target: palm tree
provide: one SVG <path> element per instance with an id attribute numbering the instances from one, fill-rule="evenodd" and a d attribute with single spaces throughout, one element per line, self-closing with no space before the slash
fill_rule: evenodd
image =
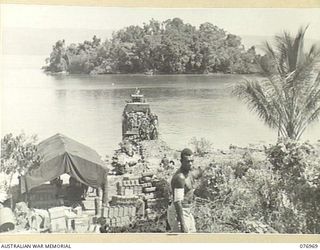
<path id="1" fill-rule="evenodd" d="M 304 41 L 304 37 L 307 27 L 300 29 L 294 38 L 288 32 L 284 32 L 283 35 L 275 37 L 274 49 L 267 41 L 265 47 L 266 55 L 270 63 L 270 67 L 260 64 L 262 70 L 267 77 L 263 80 L 245 80 L 237 85 L 232 92 L 247 103 L 251 110 L 255 111 L 258 115 L 269 127 L 278 129 L 278 136 L 298 140 L 309 124 L 317 120 L 320 115 L 320 66 L 319 62 L 320 50 L 316 48 L 316 45 L 312 45 L 309 51 L 306 54 L 303 49 Z"/>

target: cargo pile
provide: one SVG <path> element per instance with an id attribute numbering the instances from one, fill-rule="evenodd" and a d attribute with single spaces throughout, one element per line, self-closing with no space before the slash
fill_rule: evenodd
<path id="1" fill-rule="evenodd" d="M 135 204 L 138 211 L 137 214 L 139 218 L 143 218 L 151 220 L 162 214 L 166 208 L 169 202 L 169 189 L 166 181 L 157 179 L 153 173 L 143 173 L 141 177 L 134 176 L 132 177 L 124 177 L 122 181 L 117 183 L 117 195 L 112 197 L 111 204 L 116 206 L 122 205 Z"/>
<path id="2" fill-rule="evenodd" d="M 137 208 L 133 205 L 116 205 L 118 206 L 113 206 L 105 207 L 103 208 L 102 217 L 103 217 L 105 221 L 104 223 L 111 227 L 121 227 L 128 226 L 136 220 L 136 214 Z"/>
<path id="3" fill-rule="evenodd" d="M 156 140 L 158 137 L 158 118 L 156 114 L 151 113 L 150 106 L 145 100 L 143 95 L 141 94 L 139 89 L 136 89 L 135 93 L 131 95 L 131 100 L 127 102 L 123 112 L 122 127 L 122 133 L 123 139 L 126 138 L 145 140 Z"/>
<path id="4" fill-rule="evenodd" d="M 81 207 L 77 207 L 73 209 L 69 207 L 62 206 L 60 207 L 56 207 L 48 209 L 50 220 L 50 232 L 61 233 L 65 232 L 70 233 L 80 233 L 93 232 L 97 229 L 95 225 L 92 217 L 88 214 L 84 214 Z"/>
<path id="5" fill-rule="evenodd" d="M 126 232 L 164 232 L 166 228 L 166 211 L 169 201 L 169 191 L 166 172 L 172 173 L 161 165 L 161 159 L 165 154 L 172 158 L 174 151 L 169 151 L 164 142 L 160 140 L 154 141 L 149 141 L 133 140 L 126 138 L 120 144 L 120 149 L 116 151 L 109 164 L 113 165 L 117 163 L 114 169 L 110 168 L 108 186 L 108 192 L 109 202 L 105 205 L 101 190 L 90 188 L 78 202 L 69 203 L 69 196 L 65 196 L 68 186 L 62 185 L 59 190 L 51 183 L 46 183 L 34 188 L 29 192 L 28 197 L 29 206 L 24 202 L 15 204 L 16 209 L 12 211 L 15 218 L 11 223 L 14 227 L 3 230 L 6 231 L 43 233 L 47 232 L 60 233 Z M 123 166 L 125 171 L 120 173 L 118 166 Z M 113 170 L 116 175 L 111 175 Z M 75 192 L 70 192 L 71 196 Z"/>
<path id="6" fill-rule="evenodd" d="M 169 202 L 169 188 L 165 189 L 162 187 L 163 183 L 167 186 L 167 182 L 165 180 L 161 180 L 157 178 L 152 174 L 143 174 L 143 175 L 140 180 L 141 184 L 143 187 L 143 191 L 146 209 L 146 215 L 148 219 L 156 219 L 157 217 L 162 215 L 167 207 Z"/>
<path id="7" fill-rule="evenodd" d="M 137 195 L 142 194 L 143 186 L 144 185 L 141 185 L 139 181 L 139 177 L 133 177 L 127 178 L 129 177 L 124 177 L 122 181 L 117 183 L 117 193 L 118 195 L 127 196 Z"/>
<path id="8" fill-rule="evenodd" d="M 116 195 L 112 196 L 108 206 L 103 207 L 100 222 L 101 226 L 100 231 L 104 233 L 133 232 L 146 232 L 151 231 L 160 232 L 164 232 L 166 227 L 165 226 L 166 211 L 169 201 L 169 194 L 170 196 L 169 186 L 166 180 L 159 179 L 152 173 L 143 173 L 139 176 L 136 175 L 123 177 L 116 185 L 117 186 Z M 154 225 L 158 225 L 155 229 Z"/>
<path id="9" fill-rule="evenodd" d="M 170 172 L 170 176 L 173 170 L 166 170 L 160 163 L 160 157 L 167 153 L 172 159 L 173 151 L 168 154 L 168 149 L 165 143 L 161 141 L 140 141 L 125 139 L 120 144 L 121 148 L 116 152 L 113 158 L 113 163 L 117 163 L 117 166 L 114 165 L 116 174 L 125 174 L 121 179 L 116 182 L 116 193 L 111 198 L 109 209 L 119 209 L 120 206 L 134 205 L 136 209 L 136 217 L 131 220 L 129 226 L 123 228 L 123 224 L 116 222 L 110 216 L 103 226 L 103 232 L 146 232 L 152 229 L 152 225 L 159 225 L 153 229 L 157 232 L 161 232 L 165 231 L 165 225 L 166 211 L 169 203 L 170 195 L 170 189 L 167 177 L 166 172 Z M 119 165 L 123 166 L 123 170 L 119 171 Z M 107 217 L 106 212 L 103 217 Z"/>
<path id="10" fill-rule="evenodd" d="M 130 112 L 126 112 L 124 116 L 125 119 L 124 124 L 126 127 L 128 131 L 138 131 L 139 137 L 140 139 L 145 140 L 152 140 L 157 139 L 157 129 L 158 119 L 156 115 L 152 114 L 147 114 L 143 112 L 136 111 L 132 111 Z"/>
<path id="11" fill-rule="evenodd" d="M 83 211 L 80 206 L 74 208 L 65 206 L 54 207 L 47 209 L 41 209 L 29 208 L 25 202 L 18 202 L 13 212 L 10 208 L 4 207 L 0 208 L 0 213 L 3 220 L 1 222 L 2 227 L 6 226 L 6 228 L 1 228 L 1 232 L 13 231 L 18 232 L 45 233 L 49 232 L 52 233 L 88 233 L 99 232 L 99 226 L 97 223 L 97 218 L 92 211 Z"/>

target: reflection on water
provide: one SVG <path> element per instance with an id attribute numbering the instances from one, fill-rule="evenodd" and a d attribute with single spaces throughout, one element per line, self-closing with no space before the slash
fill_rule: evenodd
<path id="1" fill-rule="evenodd" d="M 78 140 L 94 148 L 103 156 L 112 152 L 117 146 L 121 139 L 121 117 L 125 102 L 133 91 L 135 87 L 139 87 L 151 106 L 152 111 L 159 115 L 160 137 L 166 141 L 171 147 L 179 149 L 186 146 L 192 137 L 204 137 L 210 140 L 215 147 L 227 147 L 231 144 L 246 145 L 263 141 L 273 143 L 276 137 L 276 132 L 269 129 L 252 113 L 248 111 L 246 106 L 230 94 L 231 86 L 240 80 L 242 76 L 212 75 L 168 75 L 155 76 L 133 75 L 105 75 L 99 76 L 77 75 L 67 75 L 51 76 L 40 72 L 43 57 L 37 60 L 33 56 L 33 60 L 12 58 L 5 60 L 3 79 L 2 108 L 2 135 L 9 132 L 19 133 L 23 129 L 27 134 L 34 133 L 39 135 L 40 140 L 59 132 Z M 314 140 L 320 138 L 320 126 L 318 122 L 306 132 L 305 139 Z"/>

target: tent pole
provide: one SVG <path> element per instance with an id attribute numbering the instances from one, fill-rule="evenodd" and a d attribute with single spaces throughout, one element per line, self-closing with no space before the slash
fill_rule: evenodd
<path id="1" fill-rule="evenodd" d="M 95 215 L 98 217 L 102 216 L 101 215 L 101 208 L 102 210 L 101 206 L 101 202 L 100 204 L 101 200 L 101 196 L 99 196 L 94 199 Z"/>
<path id="2" fill-rule="evenodd" d="M 29 194 L 29 190 L 27 184 L 27 178 L 25 178 L 25 186 L 26 190 L 25 194 L 26 192 L 25 201 L 26 202 L 29 208 L 30 208 L 32 204 L 31 205 Z"/>
<path id="3" fill-rule="evenodd" d="M 102 201 L 103 203 L 103 190 L 101 187 L 96 189 L 96 197 L 94 201 L 95 205 L 95 214 L 98 218 L 102 216 L 103 216 L 103 206 Z"/>
<path id="4" fill-rule="evenodd" d="M 107 171 L 105 171 L 104 178 L 103 194 L 103 206 L 108 206 L 108 199 L 109 201 L 108 192 L 108 175 Z"/>

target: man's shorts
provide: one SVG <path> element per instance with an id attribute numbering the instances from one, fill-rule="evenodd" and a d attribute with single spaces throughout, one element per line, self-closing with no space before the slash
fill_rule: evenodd
<path id="1" fill-rule="evenodd" d="M 169 206 L 167 212 L 167 218 L 171 231 L 169 232 L 181 233 L 181 229 L 180 224 L 177 219 L 177 216 L 175 207 L 173 203 L 170 205 Z M 195 221 L 193 216 L 191 212 L 191 208 L 182 208 L 183 212 L 183 215 L 186 227 L 187 233 L 192 233 L 196 232 Z"/>

